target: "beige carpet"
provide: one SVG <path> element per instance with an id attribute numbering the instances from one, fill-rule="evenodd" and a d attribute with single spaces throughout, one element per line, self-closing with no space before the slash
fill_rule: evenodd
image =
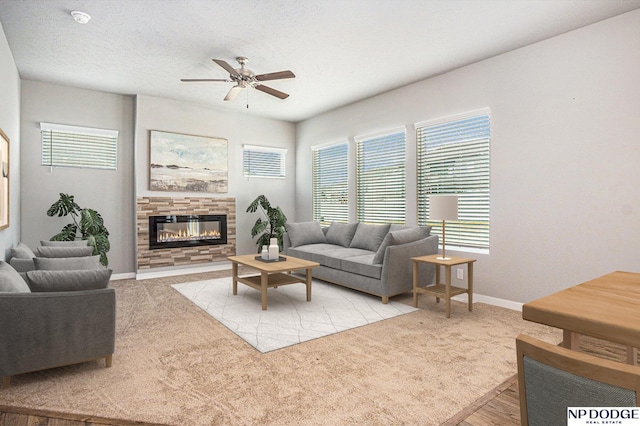
<path id="1" fill-rule="evenodd" d="M 264 354 L 260 353 L 170 287 L 172 283 L 214 278 L 227 273 L 216 273 L 142 281 L 118 281 L 111 284 L 117 289 L 118 312 L 116 349 L 112 368 L 106 370 L 102 361 L 14 376 L 11 388 L 0 390 L 0 404 L 28 408 L 177 425 L 284 425 L 363 424 L 370 425 L 401 424 L 439 425 L 515 373 L 515 338 L 521 331 L 556 344 L 562 338 L 559 331 L 521 320 L 520 313 L 483 304 L 474 304 L 474 312 L 468 312 L 465 304 L 454 302 L 451 319 L 444 318 L 444 305 L 422 295 L 419 311 Z M 411 304 L 411 295 L 393 299 Z"/>

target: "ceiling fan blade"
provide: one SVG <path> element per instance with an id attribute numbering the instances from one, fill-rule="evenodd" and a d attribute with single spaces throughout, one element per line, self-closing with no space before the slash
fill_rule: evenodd
<path id="1" fill-rule="evenodd" d="M 212 59 L 213 61 L 221 67 L 225 69 L 230 75 L 239 75 L 235 69 L 229 64 L 226 61 L 217 59 Z"/>
<path id="2" fill-rule="evenodd" d="M 255 85 L 255 89 L 279 98 L 281 99 L 285 99 L 290 96 L 289 95 L 285 93 L 272 88 L 264 85 L 258 84 L 259 85 Z"/>
<path id="3" fill-rule="evenodd" d="M 232 87 L 225 97 L 223 101 L 233 101 L 238 95 L 241 91 L 242 91 L 243 87 L 238 85 L 233 87 Z"/>
<path id="4" fill-rule="evenodd" d="M 182 82 L 230 82 L 233 80 L 225 79 L 181 79 Z"/>
<path id="5" fill-rule="evenodd" d="M 287 71 L 283 71 L 264 74 L 256 75 L 255 78 L 258 81 L 264 81 L 282 79 L 295 78 L 295 77 L 294 73 L 288 70 Z"/>

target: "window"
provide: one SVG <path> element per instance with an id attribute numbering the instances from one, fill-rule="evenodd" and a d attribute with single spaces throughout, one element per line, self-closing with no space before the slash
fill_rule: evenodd
<path id="1" fill-rule="evenodd" d="M 394 130 L 384 134 L 360 137 L 356 138 L 356 188 L 357 192 L 356 209 L 356 217 L 358 221 L 369 223 L 405 223 L 406 186 L 405 181 L 406 134 L 404 128 L 400 131 Z"/>
<path id="2" fill-rule="evenodd" d="M 93 168 L 99 169 L 116 170 L 117 162 L 117 145 L 118 131 L 47 123 L 40 123 L 41 129 L 42 151 L 42 166 L 49 166 Z"/>
<path id="3" fill-rule="evenodd" d="M 336 145 L 312 148 L 312 189 L 313 219 L 319 221 L 323 224 L 328 224 L 333 221 L 347 223 L 349 214 L 348 207 L 348 144 L 344 142 Z"/>
<path id="4" fill-rule="evenodd" d="M 427 224 L 434 227 L 434 233 L 441 233 L 441 222 L 428 222 L 429 211 L 428 198 L 430 194 L 458 194 L 459 221 L 446 221 L 446 231 L 447 243 L 456 246 L 480 248 L 489 248 L 490 202 L 489 148 L 490 140 L 490 116 L 488 108 L 458 117 L 416 124 L 417 138 L 418 221 L 421 226 Z"/>
<path id="5" fill-rule="evenodd" d="M 279 178 L 286 178 L 286 149 L 259 146 L 243 145 L 243 171 L 244 177 Z"/>

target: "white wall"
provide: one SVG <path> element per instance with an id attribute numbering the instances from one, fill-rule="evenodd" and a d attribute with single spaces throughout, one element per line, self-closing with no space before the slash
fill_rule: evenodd
<path id="1" fill-rule="evenodd" d="M 69 217 L 48 217 L 45 212 L 59 197 L 59 193 L 67 193 L 75 196 L 75 200 L 80 206 L 94 209 L 101 214 L 110 233 L 109 239 L 112 249 L 108 252 L 109 266 L 115 274 L 134 272 L 135 249 L 133 155 L 133 97 L 94 91 L 27 80 L 22 81 L 22 150 L 20 159 L 22 168 L 22 241 L 33 248 L 38 246 L 40 240 L 48 239 L 59 232 L 63 226 L 72 222 Z M 51 169 L 41 165 L 41 145 L 40 122 L 46 122 L 118 130 L 118 165 L 116 171 L 59 167 Z"/>
<path id="2" fill-rule="evenodd" d="M 414 122 L 453 115 L 488 106 L 492 112 L 491 168 L 491 254 L 455 253 L 476 257 L 478 261 L 474 269 L 476 293 L 517 302 L 525 302 L 615 270 L 640 271 L 640 135 L 640 9 L 485 61 L 332 111 L 299 123 L 297 129 L 296 220 L 311 220 L 311 146 L 401 125 L 407 126 L 409 159 L 407 199 L 408 223 L 415 223 L 416 198 Z"/>
<path id="3" fill-rule="evenodd" d="M 258 217 L 258 213 L 246 213 L 247 206 L 260 194 L 265 194 L 273 206 L 280 206 L 287 215 L 293 218 L 295 214 L 295 125 L 291 123 L 256 117 L 244 114 L 190 104 L 178 101 L 138 95 L 136 106 L 136 151 L 135 168 L 137 197 L 146 196 L 193 196 L 236 197 L 237 254 L 257 252 L 257 247 L 249 232 Z M 149 191 L 149 134 L 150 130 L 155 130 L 228 139 L 228 157 L 229 165 L 228 186 L 228 193 L 218 194 L 183 192 L 169 192 Z M 288 149 L 286 160 L 286 179 L 270 179 L 244 178 L 242 171 L 242 144 L 268 146 Z"/>
<path id="4" fill-rule="evenodd" d="M 0 23 L 0 93 L 2 93 L 2 102 L 0 102 L 0 127 L 10 140 L 10 174 L 9 227 L 0 232 L 0 259 L 5 260 L 10 258 L 10 249 L 19 243 L 21 222 L 20 213 L 20 176 L 21 172 L 20 161 L 21 142 L 20 123 L 20 99 L 21 81 L 3 30 Z"/>

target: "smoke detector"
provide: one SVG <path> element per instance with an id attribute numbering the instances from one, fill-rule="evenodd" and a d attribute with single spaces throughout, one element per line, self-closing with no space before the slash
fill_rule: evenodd
<path id="1" fill-rule="evenodd" d="M 77 23 L 82 24 L 87 24 L 91 18 L 89 14 L 79 11 L 72 11 L 70 13 L 73 18 Z"/>

